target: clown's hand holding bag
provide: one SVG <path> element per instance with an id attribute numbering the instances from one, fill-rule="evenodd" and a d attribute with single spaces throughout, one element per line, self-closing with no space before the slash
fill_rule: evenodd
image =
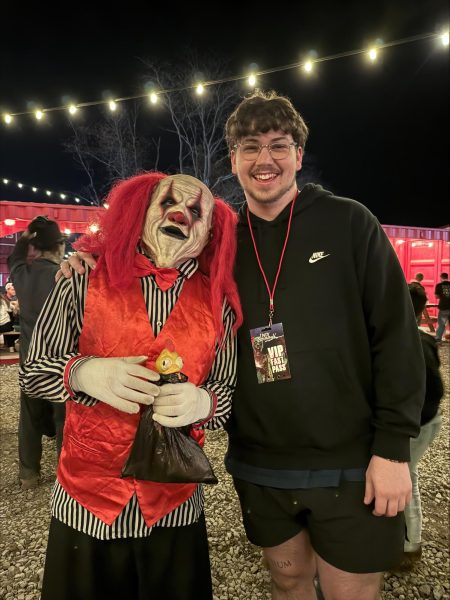
<path id="1" fill-rule="evenodd" d="M 203 443 L 204 433 L 189 426 L 196 418 L 195 411 L 198 411 L 199 420 L 205 412 L 211 413 L 211 398 L 207 391 L 187 383 L 187 376 L 180 372 L 183 365 L 182 358 L 175 352 L 165 348 L 160 354 L 155 362 L 156 371 L 161 374 L 157 385 L 164 386 L 166 394 L 157 396 L 161 412 L 156 415 L 151 405 L 143 409 L 138 428 L 131 452 L 122 471 L 122 477 L 130 477 L 164 483 L 203 483 L 216 484 L 217 480 L 210 464 L 199 443 Z M 171 417 L 172 405 L 180 401 L 176 385 L 189 386 L 187 396 L 197 396 L 196 401 L 188 404 L 185 415 Z M 166 428 L 163 424 L 171 425 Z"/>

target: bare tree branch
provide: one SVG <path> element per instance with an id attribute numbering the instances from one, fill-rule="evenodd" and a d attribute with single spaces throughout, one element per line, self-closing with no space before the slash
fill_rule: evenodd
<path id="1" fill-rule="evenodd" d="M 97 204 L 116 180 L 128 177 L 140 171 L 157 169 L 161 158 L 161 138 L 164 134 L 164 148 L 175 148 L 172 159 L 166 159 L 164 170 L 190 174 L 200 179 L 218 195 L 223 196 L 227 193 L 232 201 L 239 196 L 239 186 L 230 174 L 229 159 L 223 133 L 225 121 L 238 100 L 238 89 L 235 81 L 206 87 L 205 94 L 201 97 L 185 89 L 199 80 L 199 62 L 196 56 L 188 53 L 185 62 L 174 67 L 159 62 L 142 61 L 145 66 L 147 81 L 150 77 L 156 90 L 173 90 L 161 96 L 163 106 L 156 127 L 140 116 L 141 102 L 119 104 L 119 110 L 115 113 L 102 114 L 96 121 L 82 125 L 71 124 L 74 135 L 71 141 L 65 144 L 66 150 L 71 152 L 87 177 L 89 193 Z M 227 79 L 226 62 L 210 58 L 206 66 L 202 58 L 204 72 L 201 76 L 202 81 Z"/>
<path id="2" fill-rule="evenodd" d="M 73 137 L 70 141 L 65 143 L 65 149 L 73 155 L 88 179 L 88 186 L 89 194 L 95 204 L 99 205 L 106 192 L 117 179 L 122 179 L 144 170 L 145 166 L 148 170 L 156 169 L 160 155 L 160 141 L 153 138 L 145 139 L 141 131 L 145 129 L 139 122 L 139 103 L 123 104 L 118 112 L 113 114 L 101 114 L 96 120 L 79 126 L 71 120 L 70 124 L 73 132 Z"/>

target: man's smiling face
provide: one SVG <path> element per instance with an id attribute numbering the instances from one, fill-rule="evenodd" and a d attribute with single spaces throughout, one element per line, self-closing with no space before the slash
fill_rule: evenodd
<path id="1" fill-rule="evenodd" d="M 212 194 L 204 184 L 195 178 L 187 175 L 174 175 L 163 179 L 153 193 L 146 217 L 141 239 L 144 245 L 148 250 L 153 260 L 158 267 L 175 267 L 188 258 L 197 257 L 202 251 L 208 241 L 211 226 L 214 201 Z"/>
<path id="2" fill-rule="evenodd" d="M 296 173 L 301 168 L 302 160 L 302 149 L 293 144 L 293 136 L 282 131 L 271 130 L 266 133 L 245 136 L 244 138 L 240 139 L 236 149 L 232 151 L 231 156 L 232 171 L 238 178 L 250 206 L 255 204 L 266 205 L 275 204 L 287 194 L 292 201 L 292 191 L 296 189 Z M 281 159 L 274 159 L 267 147 L 263 147 L 256 158 L 252 160 L 246 159 L 242 147 L 248 145 L 264 146 L 277 143 L 289 145 L 289 151 L 286 157 Z"/>

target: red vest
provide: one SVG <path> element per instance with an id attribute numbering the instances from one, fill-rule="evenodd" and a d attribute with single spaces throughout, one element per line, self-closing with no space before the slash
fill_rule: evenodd
<path id="1" fill-rule="evenodd" d="M 67 404 L 63 446 L 58 469 L 58 480 L 71 497 L 108 525 L 114 521 L 135 493 L 147 525 L 150 526 L 187 500 L 194 492 L 197 484 L 166 484 L 120 477 L 122 468 L 131 450 L 140 417 L 139 413 L 132 415 L 118 410 L 100 401 L 94 406 L 86 406 L 69 400 Z M 99 272 L 90 278 L 84 316 L 84 321 L 79 344 L 80 354 L 101 357 L 116 357 L 146 355 L 153 357 L 144 365 L 154 370 L 154 361 L 166 344 L 167 337 L 172 339 L 176 350 L 184 362 L 183 371 L 192 383 L 199 385 L 205 380 L 211 368 L 214 358 L 216 336 L 210 306 L 210 296 L 206 278 L 198 272 L 185 281 L 180 297 L 156 339 L 150 325 L 139 279 L 135 279 L 129 288 L 122 290 L 109 288 L 105 273 Z M 204 431 L 194 431 L 193 435 L 202 446 L 204 438 Z"/>

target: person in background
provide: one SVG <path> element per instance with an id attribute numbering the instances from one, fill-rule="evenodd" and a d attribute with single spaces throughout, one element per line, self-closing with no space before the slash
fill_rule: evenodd
<path id="1" fill-rule="evenodd" d="M 439 344 L 443 341 L 446 325 L 449 321 L 450 315 L 450 283 L 448 280 L 448 273 L 444 272 L 440 275 L 441 281 L 435 286 L 435 295 L 438 299 L 438 311 L 436 335 L 435 339 Z"/>
<path id="2" fill-rule="evenodd" d="M 21 366 L 25 363 L 36 322 L 44 303 L 55 284 L 55 274 L 64 255 L 65 239 L 56 222 L 39 215 L 32 221 L 16 244 L 13 251 L 7 260 L 11 277 L 20 307 L 20 331 L 19 354 Z M 64 404 L 52 404 L 43 397 L 31 398 L 21 389 L 20 398 L 20 410 L 18 436 L 19 440 L 19 478 L 22 491 L 38 486 L 40 475 L 40 466 L 42 454 L 42 436 L 55 437 L 58 456 L 61 450 L 65 409 Z M 31 244 L 37 257 L 30 262 L 27 258 Z"/>
<path id="3" fill-rule="evenodd" d="M 5 288 L 5 294 L 8 301 L 17 301 L 17 297 L 13 282 L 12 284 L 10 281 L 6 283 Z"/>
<path id="4" fill-rule="evenodd" d="M 426 368 L 426 380 L 425 399 L 421 414 L 421 424 L 419 436 L 410 440 L 411 458 L 409 465 L 412 481 L 412 499 L 405 509 L 406 535 L 403 558 L 397 569 L 403 571 L 411 570 L 416 562 L 420 559 L 422 552 L 422 513 L 419 483 L 418 464 L 434 440 L 438 436 L 442 423 L 442 414 L 440 408 L 441 399 L 444 393 L 443 384 L 439 369 L 440 363 L 435 341 L 429 334 L 419 330 Z M 427 299 L 425 292 L 412 283 L 409 288 L 415 314 L 418 320 L 425 306 Z"/>
<path id="5" fill-rule="evenodd" d="M 422 283 L 424 277 L 423 273 L 418 272 L 420 273 L 416 273 L 415 278 L 409 284 L 412 285 L 423 291 L 426 296 L 426 290 Z M 432 322 L 425 305 L 419 319 L 419 326 L 423 318 L 428 325 L 432 327 Z"/>
<path id="6" fill-rule="evenodd" d="M 19 304 L 14 286 L 12 282 L 8 281 L 5 286 L 5 297 L 8 303 L 8 309 L 10 312 L 12 326 L 19 325 L 19 314 L 20 310 L 19 308 Z"/>
<path id="7" fill-rule="evenodd" d="M 0 334 L 12 331 L 13 325 L 11 318 L 11 314 L 8 302 L 4 296 L 0 293 Z M 11 336 L 5 336 L 4 341 L 10 352 L 14 352 L 14 338 Z"/>
<path id="8" fill-rule="evenodd" d="M 414 279 L 409 283 L 412 285 L 414 285 L 423 289 L 424 290 L 425 289 L 422 283 L 424 277 L 423 273 L 420 273 L 420 272 L 416 274 Z"/>

